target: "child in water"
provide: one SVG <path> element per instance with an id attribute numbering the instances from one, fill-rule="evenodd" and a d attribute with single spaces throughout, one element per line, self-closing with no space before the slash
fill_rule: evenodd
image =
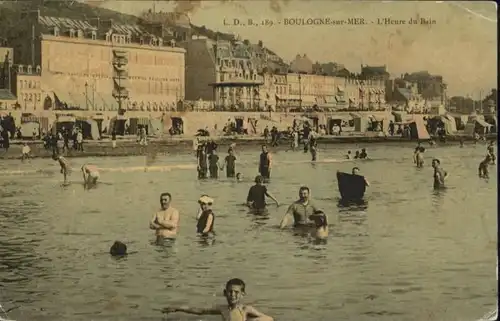
<path id="1" fill-rule="evenodd" d="M 241 173 L 237 173 L 236 176 L 236 180 L 237 182 L 241 182 L 243 179 L 243 175 Z"/>
<path id="2" fill-rule="evenodd" d="M 313 221 L 314 223 L 315 230 L 313 232 L 311 236 L 313 237 L 317 240 L 325 240 L 328 236 L 328 225 L 327 218 L 324 212 L 320 210 L 316 210 L 313 214 L 309 216 L 309 219 Z"/>
<path id="3" fill-rule="evenodd" d="M 245 293 L 245 284 L 243 280 L 235 278 L 227 282 L 223 293 L 227 301 L 227 305 L 219 305 L 209 308 L 193 308 L 185 306 L 176 308 L 166 308 L 161 311 L 165 313 L 182 312 L 197 315 L 220 315 L 224 321 L 245 321 L 249 320 L 256 321 L 273 321 L 273 318 L 260 312 L 253 307 L 248 305 L 243 305 L 241 301 Z"/>

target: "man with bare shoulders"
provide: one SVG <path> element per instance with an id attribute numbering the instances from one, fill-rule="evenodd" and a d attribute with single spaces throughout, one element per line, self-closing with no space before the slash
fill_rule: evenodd
<path id="1" fill-rule="evenodd" d="M 89 164 L 85 164 L 81 167 L 84 183 L 84 187 L 88 189 L 89 189 L 97 185 L 97 181 L 99 178 L 99 173 L 98 168 L 94 165 Z"/>
<path id="2" fill-rule="evenodd" d="M 64 180 L 64 185 L 68 184 L 68 176 L 70 175 L 71 171 L 71 166 L 68 160 L 62 156 L 58 155 L 59 154 L 55 154 L 52 156 L 53 160 L 58 161 L 59 164 L 61 169 L 60 170 L 61 174 L 63 174 Z"/>
<path id="3" fill-rule="evenodd" d="M 178 210 L 170 206 L 171 200 L 171 193 L 162 193 L 160 197 L 161 210 L 154 214 L 150 222 L 150 229 L 156 230 L 156 240 L 157 244 L 161 244 L 165 240 L 172 240 L 176 238 L 178 230 L 179 222 L 179 214 Z"/>

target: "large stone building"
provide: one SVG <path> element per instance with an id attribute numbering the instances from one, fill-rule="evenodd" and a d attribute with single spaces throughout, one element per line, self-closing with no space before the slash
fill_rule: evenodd
<path id="1" fill-rule="evenodd" d="M 157 28 L 158 35 L 151 33 L 155 26 L 123 25 L 117 24 L 110 20 L 101 21 L 97 18 L 89 21 L 41 16 L 38 10 L 30 15 L 33 25 L 33 37 L 27 37 L 17 44 L 16 63 L 23 65 L 40 66 L 41 99 L 45 108 L 96 110 L 118 110 L 119 104 L 126 110 L 160 111 L 174 109 L 178 101 L 184 99 L 184 61 L 185 49 L 176 47 L 173 41 L 166 43 L 162 36 L 163 28 Z"/>
<path id="2" fill-rule="evenodd" d="M 273 71 L 283 72 L 285 68 L 283 61 L 276 58 L 275 54 L 263 47 L 262 42 L 254 46 L 247 41 L 233 40 L 215 40 L 204 37 L 193 36 L 190 40 L 183 43 L 187 51 L 186 56 L 186 100 L 193 101 L 203 100 L 213 102 L 215 109 L 222 110 L 264 110 L 266 105 L 266 99 L 260 92 L 260 87 L 265 83 L 261 74 Z"/>

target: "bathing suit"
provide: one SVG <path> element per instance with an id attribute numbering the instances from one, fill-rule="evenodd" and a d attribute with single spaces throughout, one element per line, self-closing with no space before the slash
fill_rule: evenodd
<path id="1" fill-rule="evenodd" d="M 262 177 L 265 178 L 269 179 L 270 177 L 270 168 L 269 153 L 267 152 L 262 152 L 260 156 L 259 171 Z"/>
<path id="2" fill-rule="evenodd" d="M 197 225 L 197 233 L 199 233 L 205 236 L 209 235 L 209 234 L 213 233 L 213 230 L 215 218 L 213 213 L 212 210 L 207 210 L 202 212 L 198 220 Z M 208 232 L 204 233 L 203 231 L 205 230 L 207 223 L 208 219 L 211 214 L 213 218 L 211 225 L 209 228 Z"/>

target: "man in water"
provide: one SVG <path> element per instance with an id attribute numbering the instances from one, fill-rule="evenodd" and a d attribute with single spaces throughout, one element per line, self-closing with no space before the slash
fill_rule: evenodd
<path id="1" fill-rule="evenodd" d="M 354 167 L 352 170 L 352 175 L 359 175 L 360 171 L 361 170 L 357 167 Z M 370 185 L 366 178 L 364 178 L 365 182 L 365 184 L 368 188 Z"/>
<path id="2" fill-rule="evenodd" d="M 262 176 L 256 176 L 255 181 L 255 185 L 251 186 L 248 193 L 247 200 L 247 206 L 253 209 L 260 211 L 264 210 L 266 206 L 265 200 L 266 196 L 270 198 L 275 202 L 278 207 L 279 204 L 275 197 L 268 192 L 267 187 L 263 185 L 263 180 Z"/>
<path id="3" fill-rule="evenodd" d="M 288 210 L 282 219 L 280 225 L 281 230 L 286 227 L 290 218 L 292 217 L 294 221 L 294 227 L 304 227 L 308 226 L 310 222 L 309 217 L 315 213 L 318 209 L 310 199 L 310 191 L 308 187 L 302 186 L 299 190 L 299 199 L 289 206 Z"/>
<path id="4" fill-rule="evenodd" d="M 259 165 L 259 169 L 258 169 L 261 176 L 265 179 L 269 179 L 270 177 L 270 173 L 272 162 L 271 154 L 268 152 L 267 147 L 266 145 L 262 145 L 262 152 L 260 155 Z"/>
<path id="5" fill-rule="evenodd" d="M 309 136 L 309 144 L 312 161 L 316 161 L 317 159 L 317 142 L 316 135 L 314 131 L 311 131 L 310 135 Z"/>
<path id="6" fill-rule="evenodd" d="M 62 184 L 68 184 L 67 176 L 70 175 L 71 171 L 71 167 L 69 161 L 64 158 L 64 157 L 57 154 L 54 154 L 52 158 L 54 159 L 52 160 L 58 161 L 59 164 L 61 168 L 60 171 L 64 178 L 64 183 Z"/>
<path id="7" fill-rule="evenodd" d="M 88 188 L 88 189 L 96 185 L 99 177 L 99 173 L 97 167 L 93 165 L 88 164 L 84 164 L 81 168 L 82 173 L 83 175 L 84 187 Z"/>
<path id="8" fill-rule="evenodd" d="M 365 148 L 363 148 L 362 147 L 361 152 L 359 155 L 359 159 L 367 159 L 368 157 L 367 153 Z"/>
<path id="9" fill-rule="evenodd" d="M 162 241 L 170 239 L 171 240 L 175 239 L 177 235 L 179 223 L 179 214 L 178 210 L 170 206 L 172 197 L 170 193 L 162 193 L 160 197 L 161 210 L 155 213 L 150 221 L 150 229 L 155 230 L 157 244 L 162 244 Z"/>
<path id="10" fill-rule="evenodd" d="M 443 169 L 442 168 L 439 160 L 437 159 L 433 159 L 432 162 L 432 167 L 434 168 L 434 172 L 433 179 L 434 177 L 434 182 L 433 186 L 435 190 L 441 189 L 445 188 L 445 180 L 448 176 L 448 173 Z"/>
<path id="11" fill-rule="evenodd" d="M 479 164 L 478 173 L 479 177 L 482 178 L 489 178 L 489 166 L 492 162 L 492 158 L 490 153 L 488 153 L 485 157 L 485 159 Z"/>
<path id="12" fill-rule="evenodd" d="M 208 167 L 207 162 L 207 147 L 205 143 L 203 143 L 198 146 L 197 154 L 198 162 L 197 168 L 198 174 L 198 179 L 203 179 L 207 178 Z"/>
<path id="13" fill-rule="evenodd" d="M 345 157 L 346 159 L 350 160 L 352 156 L 351 153 L 351 152 L 349 149 Z"/>
<path id="14" fill-rule="evenodd" d="M 235 162 L 236 158 L 234 155 L 234 150 L 231 148 L 229 148 L 228 153 L 224 160 L 226 169 L 226 174 L 227 178 L 231 178 L 235 177 Z"/>
<path id="15" fill-rule="evenodd" d="M 224 295 L 227 301 L 227 305 L 217 305 L 210 308 L 197 308 L 185 306 L 175 308 L 173 307 L 169 307 L 161 310 L 164 313 L 169 313 L 180 312 L 197 315 L 220 315 L 224 321 L 245 321 L 249 320 L 256 321 L 273 321 L 273 318 L 260 312 L 250 305 L 245 305 L 241 302 L 245 292 L 245 284 L 243 280 L 239 279 L 231 279 L 226 284 L 224 292 Z"/>

